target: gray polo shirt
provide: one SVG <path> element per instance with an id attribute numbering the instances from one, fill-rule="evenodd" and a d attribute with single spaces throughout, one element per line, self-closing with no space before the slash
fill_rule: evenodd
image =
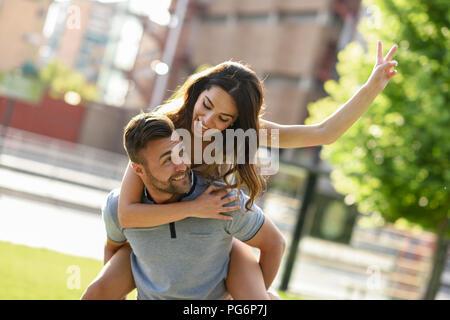
<path id="1" fill-rule="evenodd" d="M 108 238 L 119 243 L 128 240 L 132 248 L 131 259 L 131 268 L 140 299 L 220 299 L 226 294 L 225 281 L 228 270 L 229 258 L 233 236 L 242 241 L 248 241 L 258 232 L 264 221 L 264 216 L 260 208 L 254 205 L 251 211 L 245 214 L 245 203 L 249 198 L 240 190 L 240 201 L 242 210 L 226 213 L 233 216 L 233 220 L 229 221 L 214 219 L 188 218 L 173 223 L 147 228 L 122 228 L 119 223 L 117 213 L 119 190 L 113 190 L 108 196 L 102 212 Z M 189 201 L 195 199 L 204 192 L 210 183 L 199 176 L 194 175 L 192 188 L 180 201 Z M 145 191 L 141 202 L 150 204 L 154 203 Z M 237 195 L 237 190 L 231 190 L 233 195 Z M 233 201 L 230 205 L 235 205 Z"/>

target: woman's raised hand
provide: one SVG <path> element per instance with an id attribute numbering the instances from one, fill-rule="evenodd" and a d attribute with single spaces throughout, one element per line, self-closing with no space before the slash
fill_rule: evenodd
<path id="1" fill-rule="evenodd" d="M 397 71 L 392 69 L 398 65 L 398 62 L 394 60 L 391 60 L 398 46 L 394 45 L 389 51 L 385 57 L 383 58 L 382 42 L 379 39 L 377 42 L 377 56 L 376 63 L 372 72 L 372 73 L 367 82 L 367 85 L 372 87 L 380 92 L 384 89 L 391 78 L 397 74 Z"/>
<path id="2" fill-rule="evenodd" d="M 221 214 L 221 213 L 226 212 L 238 211 L 242 208 L 239 204 L 239 195 L 232 195 L 225 197 L 226 195 L 230 193 L 229 189 L 219 190 L 222 188 L 214 185 L 211 185 L 206 189 L 204 193 L 197 198 L 191 202 L 192 206 L 190 217 L 203 218 L 209 218 L 225 220 L 232 220 L 232 217 Z M 224 205 L 230 203 L 236 201 L 236 205 L 224 207 Z"/>

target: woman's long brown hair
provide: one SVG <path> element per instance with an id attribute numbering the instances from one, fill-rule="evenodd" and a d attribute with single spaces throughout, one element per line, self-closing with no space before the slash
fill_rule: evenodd
<path id="1" fill-rule="evenodd" d="M 213 86 L 217 86 L 223 89 L 233 98 L 238 110 L 238 117 L 230 129 L 241 129 L 245 130 L 252 129 L 259 133 L 259 118 L 264 103 L 262 83 L 250 68 L 240 63 L 228 61 L 192 75 L 187 80 L 172 96 L 165 105 L 158 108 L 160 112 L 164 112 L 173 122 L 176 128 L 182 128 L 191 131 L 194 106 L 199 96 L 204 90 L 208 90 Z M 257 174 L 256 166 L 249 161 L 254 155 L 249 154 L 250 150 L 249 139 L 245 139 L 245 145 L 234 148 L 234 162 L 224 176 L 224 180 L 228 187 L 237 188 L 247 187 L 250 198 L 244 206 L 249 211 L 254 201 L 262 192 L 266 185 L 263 177 Z M 245 148 L 245 163 L 240 164 L 236 161 L 238 148 Z M 207 167 L 206 174 L 217 171 L 219 164 L 212 164 Z M 232 176 L 235 176 L 235 184 L 230 182 Z M 257 147 L 259 147 L 259 137 L 257 133 Z M 223 139 L 225 145 L 227 139 Z"/>

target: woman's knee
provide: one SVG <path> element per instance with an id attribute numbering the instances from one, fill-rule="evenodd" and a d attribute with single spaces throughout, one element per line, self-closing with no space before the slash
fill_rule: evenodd
<path id="1" fill-rule="evenodd" d="M 88 287 L 81 299 L 109 300 L 113 299 L 120 300 L 135 288 L 134 280 L 132 275 L 129 255 L 131 250 L 128 246 L 124 246 L 115 253 Z"/>
<path id="2" fill-rule="evenodd" d="M 100 278 L 91 283 L 88 287 L 84 293 L 81 298 L 81 300 L 101 300 L 108 299 L 108 290 L 107 283 Z"/>

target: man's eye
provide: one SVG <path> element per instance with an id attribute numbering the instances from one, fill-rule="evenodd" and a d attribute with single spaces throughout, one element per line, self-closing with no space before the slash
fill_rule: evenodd
<path id="1" fill-rule="evenodd" d="M 225 119 L 221 117 L 219 117 L 219 121 L 220 119 L 221 121 L 226 123 L 227 122 L 230 120 L 226 119 Z"/>

